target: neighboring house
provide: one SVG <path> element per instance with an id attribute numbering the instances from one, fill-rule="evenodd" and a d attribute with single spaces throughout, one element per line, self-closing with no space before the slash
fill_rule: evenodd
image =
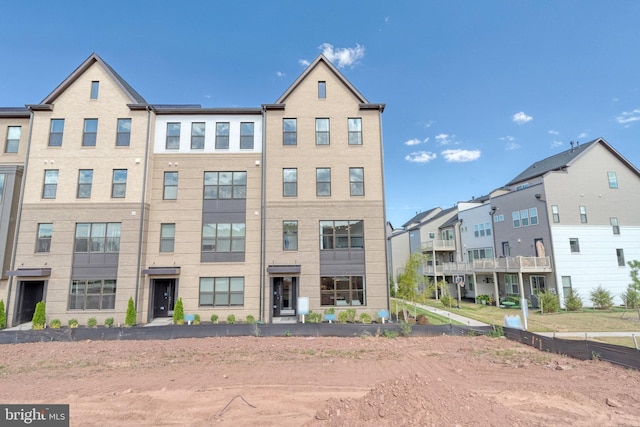
<path id="1" fill-rule="evenodd" d="M 175 302 L 182 297 L 186 313 L 199 313 L 204 321 L 215 313 L 224 319 L 228 313 L 244 319 L 248 314 L 267 322 L 295 318 L 299 314 L 298 297 L 306 297 L 311 311 L 350 306 L 374 316 L 379 309 L 388 309 L 383 181 L 381 114 L 385 105 L 369 103 L 326 58 L 320 55 L 275 103 L 253 108 L 203 108 L 198 105 L 151 105 L 97 55 L 93 54 L 40 103 L 22 108 L 0 108 L 0 130 L 6 137 L 4 152 L 0 156 L 2 273 L 0 298 L 6 302 L 9 326 L 31 321 L 36 301 L 45 300 L 48 318 L 88 320 L 91 316 L 102 322 L 110 316 L 123 323 L 129 298 L 135 299 L 138 323 L 172 315 Z"/>

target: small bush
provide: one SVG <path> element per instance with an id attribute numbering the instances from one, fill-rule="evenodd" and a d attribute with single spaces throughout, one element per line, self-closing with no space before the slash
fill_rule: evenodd
<path id="1" fill-rule="evenodd" d="M 94 317 L 92 317 L 87 320 L 87 326 L 91 328 L 93 328 L 97 327 L 97 319 Z"/>
<path id="2" fill-rule="evenodd" d="M 229 314 L 226 318 L 227 323 L 230 324 L 235 324 L 236 320 L 236 318 L 234 314 Z"/>
<path id="3" fill-rule="evenodd" d="M 448 295 L 443 295 L 440 299 L 440 301 L 445 307 L 450 308 L 454 305 L 455 301 L 456 301 L 455 298 L 450 295 L 446 294 Z"/>
<path id="4" fill-rule="evenodd" d="M 1 298 L 0 301 L 0 329 L 5 329 L 6 327 L 6 314 L 4 302 Z"/>
<path id="5" fill-rule="evenodd" d="M 639 308 L 640 304 L 640 293 L 634 286 L 630 284 L 625 292 L 621 294 L 622 301 L 626 307 L 630 309 L 634 309 Z"/>
<path id="6" fill-rule="evenodd" d="M 540 292 L 538 296 L 541 307 L 543 313 L 554 313 L 559 312 L 560 306 L 559 295 L 548 292 Z"/>
<path id="7" fill-rule="evenodd" d="M 613 298 L 610 292 L 599 285 L 598 287 L 590 292 L 590 298 L 593 303 L 593 307 L 596 309 L 608 310 L 612 308 L 613 304 Z"/>
<path id="8" fill-rule="evenodd" d="M 322 320 L 322 314 L 311 311 L 310 311 L 306 317 L 306 321 L 307 321 L 310 323 L 320 323 Z"/>
<path id="9" fill-rule="evenodd" d="M 35 330 L 39 330 L 44 329 L 46 322 L 46 314 L 45 310 L 46 310 L 44 301 L 39 301 L 36 305 L 34 314 L 32 320 L 32 328 Z"/>
<path id="10" fill-rule="evenodd" d="M 73 318 L 68 320 L 68 327 L 71 328 L 77 328 L 79 324 L 77 319 Z"/>
<path id="11" fill-rule="evenodd" d="M 582 309 L 583 303 L 578 291 L 570 289 L 568 293 L 564 298 L 564 303 L 567 311 L 578 311 Z"/>
<path id="12" fill-rule="evenodd" d="M 496 338 L 497 337 L 502 337 L 504 336 L 504 332 L 503 327 L 498 325 L 494 325 L 492 329 L 487 336 Z"/>
<path id="13" fill-rule="evenodd" d="M 345 313 L 347 313 L 347 322 L 352 323 L 354 323 L 356 318 L 356 309 L 352 308 L 345 310 Z"/>
<path id="14" fill-rule="evenodd" d="M 372 320 L 370 315 L 368 313 L 364 312 L 360 314 L 359 319 L 361 323 L 366 324 L 370 324 Z"/>
<path id="15" fill-rule="evenodd" d="M 387 338 L 396 338 L 398 335 L 398 333 L 399 332 L 386 329 L 385 329 L 383 333 L 383 336 Z"/>
<path id="16" fill-rule="evenodd" d="M 173 323 L 179 325 L 183 325 L 184 323 L 184 310 L 183 303 L 181 298 L 179 298 L 176 303 L 174 307 L 173 319 Z"/>
<path id="17" fill-rule="evenodd" d="M 130 327 L 134 326 L 136 323 L 136 316 L 137 318 L 134 302 L 132 297 L 130 297 L 128 301 L 128 303 L 125 320 L 125 326 Z"/>
<path id="18" fill-rule="evenodd" d="M 253 315 L 249 314 L 246 318 L 246 323 L 251 324 L 255 324 L 256 322 L 255 317 Z"/>
<path id="19" fill-rule="evenodd" d="M 338 323 L 345 323 L 347 322 L 348 314 L 346 311 L 342 311 L 338 313 L 337 318 Z"/>
<path id="20" fill-rule="evenodd" d="M 217 324 L 219 319 L 219 316 L 216 314 L 212 314 L 210 318 L 211 323 L 213 324 Z"/>
<path id="21" fill-rule="evenodd" d="M 195 325 L 200 325 L 201 323 L 201 318 L 199 314 L 194 314 L 194 318 L 193 323 Z"/>
<path id="22" fill-rule="evenodd" d="M 408 322 L 404 321 L 401 321 L 400 324 L 401 332 L 402 336 L 407 337 L 411 334 L 412 328 L 412 324 Z"/>
<path id="23" fill-rule="evenodd" d="M 114 322 L 114 318 L 110 317 L 106 319 L 105 319 L 104 323 L 105 327 L 107 327 L 109 328 L 113 326 Z"/>
<path id="24" fill-rule="evenodd" d="M 429 324 L 429 320 L 427 316 L 423 314 L 419 314 L 416 318 L 416 323 L 420 325 L 424 325 Z"/>
<path id="25" fill-rule="evenodd" d="M 324 310 L 324 314 L 335 314 L 335 308 L 331 307 L 332 308 L 328 308 Z"/>
<path id="26" fill-rule="evenodd" d="M 50 328 L 53 329 L 60 329 L 61 327 L 61 321 L 58 319 L 52 319 L 49 323 Z"/>

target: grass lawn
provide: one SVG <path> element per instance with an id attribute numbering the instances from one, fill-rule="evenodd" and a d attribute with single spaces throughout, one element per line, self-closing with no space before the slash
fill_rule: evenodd
<path id="1" fill-rule="evenodd" d="M 413 304 L 406 304 L 407 309 L 412 316 L 423 314 L 428 318 L 429 324 L 436 325 L 441 325 L 450 323 L 456 325 L 461 325 L 461 323 L 454 321 L 450 321 L 450 319 L 445 317 L 420 308 L 416 308 Z M 402 302 L 397 302 L 393 299 L 391 302 L 391 312 L 395 314 L 397 311 L 402 310 L 403 305 Z"/>

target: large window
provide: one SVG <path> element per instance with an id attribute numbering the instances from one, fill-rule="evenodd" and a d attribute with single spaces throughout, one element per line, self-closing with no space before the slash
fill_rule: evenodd
<path id="1" fill-rule="evenodd" d="M 297 196 L 297 168 L 284 168 L 283 171 L 283 197 L 293 197 Z"/>
<path id="2" fill-rule="evenodd" d="M 609 188 L 613 189 L 617 189 L 618 187 L 617 175 L 616 172 L 608 172 L 608 178 Z"/>
<path id="3" fill-rule="evenodd" d="M 111 198 L 125 198 L 126 194 L 127 176 L 128 172 L 127 169 L 113 169 L 112 187 L 112 191 Z"/>
<path id="4" fill-rule="evenodd" d="M 618 235 L 620 234 L 620 230 L 617 217 L 611 217 L 610 219 L 610 223 L 612 227 L 613 233 L 614 235 Z"/>
<path id="5" fill-rule="evenodd" d="M 364 169 L 360 167 L 349 168 L 350 190 L 350 196 L 364 196 Z"/>
<path id="6" fill-rule="evenodd" d="M 331 168 L 316 168 L 316 196 L 331 196 Z"/>
<path id="7" fill-rule="evenodd" d="M 117 131 L 116 146 L 130 146 L 131 126 L 131 118 L 120 118 L 117 122 Z"/>
<path id="8" fill-rule="evenodd" d="M 47 199 L 55 199 L 56 197 L 58 180 L 59 172 L 58 170 L 45 170 L 43 189 L 42 198 Z"/>
<path id="9" fill-rule="evenodd" d="M 320 238 L 321 250 L 364 249 L 364 225 L 362 220 L 353 220 L 349 221 L 345 220 L 343 221 L 320 221 Z"/>
<path id="10" fill-rule="evenodd" d="M 205 135 L 205 122 L 193 122 L 191 125 L 191 149 L 204 149 Z"/>
<path id="11" fill-rule="evenodd" d="M 467 254 L 469 262 L 471 262 L 475 260 L 484 259 L 489 259 L 494 258 L 493 253 L 493 249 L 491 248 L 484 248 L 482 249 L 476 249 L 468 250 Z"/>
<path id="12" fill-rule="evenodd" d="M 60 147 L 62 144 L 64 129 L 64 119 L 51 119 L 51 123 L 49 139 L 49 146 L 54 147 Z"/>
<path id="13" fill-rule="evenodd" d="M 90 198 L 92 191 L 93 169 L 80 169 L 79 172 L 78 177 L 77 198 Z"/>
<path id="14" fill-rule="evenodd" d="M 219 253 L 228 252 L 245 252 L 245 238 L 246 236 L 245 223 L 203 223 L 202 240 L 202 252 L 215 252 Z"/>
<path id="15" fill-rule="evenodd" d="M 36 244 L 36 253 L 46 253 L 50 252 L 51 241 L 52 235 L 52 223 L 39 223 L 38 226 L 38 234 Z"/>
<path id="16" fill-rule="evenodd" d="M 587 215 L 586 206 L 579 206 L 580 217 L 581 223 L 587 223 Z"/>
<path id="17" fill-rule="evenodd" d="M 298 221 L 283 221 L 283 250 L 288 251 L 294 251 L 298 250 Z"/>
<path id="18" fill-rule="evenodd" d="M 180 141 L 181 123 L 167 123 L 166 140 L 166 149 L 180 149 Z"/>
<path id="19" fill-rule="evenodd" d="M 512 212 L 513 226 L 514 228 L 525 227 L 532 225 L 537 225 L 539 221 L 538 222 L 538 217 L 537 208 L 533 208 L 525 209 L 518 211 Z"/>
<path id="20" fill-rule="evenodd" d="M 223 172 L 204 172 L 204 199 L 246 199 L 246 193 L 247 177 L 246 172 L 234 172 L 227 171 Z"/>
<path id="21" fill-rule="evenodd" d="M 516 295 L 520 293 L 519 291 L 518 276 L 517 274 L 505 274 L 505 285 L 506 293 L 509 294 L 514 294 Z"/>
<path id="22" fill-rule="evenodd" d="M 175 223 L 167 223 L 161 224 L 160 241 L 160 252 L 174 252 L 175 232 Z"/>
<path id="23" fill-rule="evenodd" d="M 618 248 L 617 250 L 616 248 L 616 254 L 618 262 L 618 266 L 623 267 L 626 265 L 625 262 L 624 251 L 622 248 Z"/>
<path id="24" fill-rule="evenodd" d="M 297 145 L 297 120 L 294 118 L 285 119 L 283 121 L 283 145 Z"/>
<path id="25" fill-rule="evenodd" d="M 362 145 L 362 123 L 361 118 L 348 118 L 348 141 L 349 145 Z"/>
<path id="26" fill-rule="evenodd" d="M 216 124 L 216 128 L 215 149 L 229 149 L 229 142 L 230 126 L 229 122 L 218 122 Z"/>
<path id="27" fill-rule="evenodd" d="M 491 224 L 492 223 L 488 222 L 487 223 L 479 224 L 474 224 L 474 237 L 479 237 L 490 236 L 491 234 Z"/>
<path id="28" fill-rule="evenodd" d="M 98 119 L 84 119 L 84 127 L 82 145 L 86 147 L 90 146 L 92 147 L 96 146 L 97 135 L 98 123 Z"/>
<path id="29" fill-rule="evenodd" d="M 321 281 L 320 288 L 321 306 L 358 306 L 366 304 L 365 297 L 365 290 L 364 277 L 360 276 L 322 276 Z"/>
<path id="30" fill-rule="evenodd" d="M 199 298 L 199 306 L 220 306 L 224 307 L 231 306 L 244 306 L 244 277 L 200 277 Z"/>
<path id="31" fill-rule="evenodd" d="M 121 223 L 77 223 L 74 246 L 74 252 L 79 253 L 118 253 L 120 245 L 121 227 Z"/>
<path id="32" fill-rule="evenodd" d="M 178 172 L 173 171 L 171 172 L 164 172 L 163 195 L 164 200 L 177 200 L 178 180 Z"/>
<path id="33" fill-rule="evenodd" d="M 83 279 L 72 281 L 69 298 L 69 310 L 105 310 L 114 309 L 115 305 L 116 283 L 116 279 Z"/>
<path id="34" fill-rule="evenodd" d="M 242 122 L 240 128 L 241 129 L 240 134 L 240 149 L 254 149 L 254 122 Z"/>
<path id="35" fill-rule="evenodd" d="M 5 153 L 17 153 L 19 148 L 19 144 L 21 135 L 21 126 L 9 126 L 7 132 L 7 136 L 5 148 Z"/>
<path id="36" fill-rule="evenodd" d="M 328 118 L 316 118 L 316 145 L 330 145 L 330 122 Z"/>
<path id="37" fill-rule="evenodd" d="M 569 241 L 570 247 L 570 251 L 573 253 L 580 253 L 579 239 L 577 238 L 570 238 Z"/>

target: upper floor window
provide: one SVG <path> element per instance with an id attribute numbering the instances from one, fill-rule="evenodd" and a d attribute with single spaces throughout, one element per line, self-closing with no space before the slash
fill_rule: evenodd
<path id="1" fill-rule="evenodd" d="M 284 168 L 283 171 L 283 197 L 293 197 L 297 196 L 297 168 Z"/>
<path id="2" fill-rule="evenodd" d="M 240 149 L 254 149 L 254 122 L 242 122 L 240 128 L 241 129 L 240 136 Z"/>
<path id="3" fill-rule="evenodd" d="M 348 141 L 349 145 L 362 145 L 362 122 L 361 118 L 348 118 Z"/>
<path id="4" fill-rule="evenodd" d="M 97 133 L 98 123 L 98 119 L 84 119 L 84 130 L 83 135 L 82 146 L 96 146 Z"/>
<path id="5" fill-rule="evenodd" d="M 91 84 L 91 89 L 90 98 L 93 99 L 98 99 L 99 85 L 99 81 L 92 81 Z"/>
<path id="6" fill-rule="evenodd" d="M 77 198 L 90 198 L 91 196 L 92 189 L 93 169 L 80 169 L 79 172 L 78 177 Z"/>
<path id="7" fill-rule="evenodd" d="M 316 118 L 316 145 L 330 145 L 330 123 L 328 118 Z"/>
<path id="8" fill-rule="evenodd" d="M 126 195 L 126 189 L 128 169 L 114 169 L 113 172 L 111 198 L 124 198 Z"/>
<path id="9" fill-rule="evenodd" d="M 538 223 L 538 219 L 537 208 L 534 207 L 529 209 L 529 214 L 530 224 L 533 225 L 537 225 Z"/>
<path id="10" fill-rule="evenodd" d="M 316 168 L 316 196 L 331 196 L 331 168 Z"/>
<path id="11" fill-rule="evenodd" d="M 579 253 L 580 251 L 579 243 L 579 239 L 577 238 L 570 238 L 569 241 L 571 253 Z"/>
<path id="12" fill-rule="evenodd" d="M 293 118 L 289 118 L 287 119 L 283 119 L 283 145 L 297 145 L 297 119 Z"/>
<path id="13" fill-rule="evenodd" d="M 7 136 L 5 148 L 5 153 L 17 153 L 18 151 L 21 134 L 21 126 L 9 126 L 7 132 Z"/>
<path id="14" fill-rule="evenodd" d="M 164 172 L 163 199 L 166 200 L 177 200 L 178 178 L 178 172 L 171 171 L 173 172 Z"/>
<path id="15" fill-rule="evenodd" d="M 614 235 L 618 235 L 620 234 L 620 230 L 617 217 L 611 217 L 610 219 L 610 223 L 612 227 L 613 233 Z"/>
<path id="16" fill-rule="evenodd" d="M 531 225 L 538 225 L 538 219 L 537 208 L 530 208 L 518 211 L 512 212 L 513 228 L 525 227 Z"/>
<path id="17" fill-rule="evenodd" d="M 490 236 L 491 232 L 490 223 L 484 223 L 482 224 L 474 224 L 474 237 L 479 237 Z"/>
<path id="18" fill-rule="evenodd" d="M 74 252 L 79 253 L 119 253 L 121 231 L 121 223 L 77 223 L 74 246 Z"/>
<path id="19" fill-rule="evenodd" d="M 558 223 L 560 222 L 559 211 L 558 205 L 553 205 L 551 206 L 552 214 L 552 219 L 554 223 Z"/>
<path id="20" fill-rule="evenodd" d="M 587 223 L 587 216 L 586 207 L 584 206 L 579 206 L 580 217 L 581 223 Z"/>
<path id="21" fill-rule="evenodd" d="M 525 183 L 523 184 L 517 185 L 516 187 L 516 191 L 518 191 L 529 187 L 529 183 Z"/>
<path id="22" fill-rule="evenodd" d="M 324 81 L 319 81 L 318 84 L 318 97 L 319 99 L 323 99 L 326 98 L 326 82 Z"/>
<path id="23" fill-rule="evenodd" d="M 494 214 L 493 216 L 493 220 L 495 223 L 499 222 L 503 222 L 504 220 L 504 214 Z"/>
<path id="24" fill-rule="evenodd" d="M 51 241 L 52 235 L 52 223 L 39 223 L 38 226 L 38 232 L 36 244 L 36 253 L 46 253 L 50 252 Z"/>
<path id="25" fill-rule="evenodd" d="M 160 242 L 160 252 L 174 252 L 175 234 L 175 223 L 165 223 L 161 225 Z"/>
<path id="26" fill-rule="evenodd" d="M 245 223 L 203 223 L 202 242 L 202 252 L 244 252 L 245 248 L 246 227 Z"/>
<path id="27" fill-rule="evenodd" d="M 217 122 L 216 125 L 216 130 L 215 149 L 229 149 L 229 138 L 230 126 L 229 122 Z"/>
<path id="28" fill-rule="evenodd" d="M 64 119 L 51 119 L 51 123 L 49 139 L 49 146 L 54 147 L 60 147 L 62 144 L 64 128 Z"/>
<path id="29" fill-rule="evenodd" d="M 191 149 L 203 149 L 205 140 L 205 122 L 193 122 L 191 125 Z"/>
<path id="30" fill-rule="evenodd" d="M 294 251 L 298 250 L 298 221 L 283 221 L 283 250 L 288 251 Z"/>
<path id="31" fill-rule="evenodd" d="M 350 196 L 364 196 L 364 169 L 360 167 L 349 168 L 350 186 Z"/>
<path id="32" fill-rule="evenodd" d="M 625 263 L 624 250 L 620 248 L 618 249 L 616 249 L 616 254 L 618 262 L 618 266 L 623 267 L 625 266 Z"/>
<path id="33" fill-rule="evenodd" d="M 349 221 L 320 221 L 320 238 L 321 250 L 350 249 L 364 249 L 364 224 L 362 220 L 353 220 Z"/>
<path id="34" fill-rule="evenodd" d="M 130 146 L 131 124 L 131 118 L 119 118 L 117 122 L 117 131 L 116 146 Z"/>
<path id="35" fill-rule="evenodd" d="M 54 199 L 56 198 L 59 170 L 45 170 L 43 189 L 42 198 L 47 199 Z"/>
<path id="36" fill-rule="evenodd" d="M 181 123 L 167 123 L 166 140 L 166 149 L 179 149 L 180 145 L 180 139 Z"/>
<path id="37" fill-rule="evenodd" d="M 246 199 L 246 178 L 247 180 L 246 172 L 204 172 L 204 199 Z"/>
<path id="38" fill-rule="evenodd" d="M 519 228 L 521 226 L 520 217 L 520 212 L 518 211 L 514 211 L 516 212 L 512 212 L 513 227 L 515 228 Z"/>
<path id="39" fill-rule="evenodd" d="M 609 188 L 616 189 L 618 188 L 617 176 L 616 172 L 608 172 L 608 178 Z"/>

